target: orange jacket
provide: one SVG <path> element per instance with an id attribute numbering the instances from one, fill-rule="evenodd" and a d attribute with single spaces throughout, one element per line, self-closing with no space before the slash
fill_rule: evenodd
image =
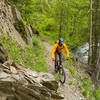
<path id="1" fill-rule="evenodd" d="M 69 51 L 66 44 L 65 43 L 61 46 L 59 46 L 59 41 L 58 39 L 52 50 L 51 55 L 52 59 L 54 59 L 54 55 L 56 51 L 59 53 L 61 53 L 63 48 L 64 48 L 64 49 L 66 53 L 67 58 L 69 58 Z"/>

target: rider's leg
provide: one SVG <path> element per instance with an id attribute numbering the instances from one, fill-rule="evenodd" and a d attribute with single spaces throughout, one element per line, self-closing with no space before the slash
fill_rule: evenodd
<path id="1" fill-rule="evenodd" d="M 55 52 L 55 70 L 57 67 L 57 52 Z"/>
<path id="2" fill-rule="evenodd" d="M 59 57 L 60 65 L 62 64 L 62 53 L 59 53 Z"/>

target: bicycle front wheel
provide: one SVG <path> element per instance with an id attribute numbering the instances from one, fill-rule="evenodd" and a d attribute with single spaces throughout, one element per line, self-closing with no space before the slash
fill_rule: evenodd
<path id="1" fill-rule="evenodd" d="M 63 85 L 65 83 L 66 79 L 66 77 L 65 72 L 63 68 L 60 68 L 59 72 L 60 74 L 60 81 Z"/>

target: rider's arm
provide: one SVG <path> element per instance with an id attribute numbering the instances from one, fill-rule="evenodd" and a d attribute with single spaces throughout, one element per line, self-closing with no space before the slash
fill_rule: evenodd
<path id="1" fill-rule="evenodd" d="M 68 48 L 66 44 L 63 44 L 64 48 L 64 49 L 66 53 L 67 58 L 69 59 L 69 52 Z"/>
<path id="2" fill-rule="evenodd" d="M 55 44 L 51 52 L 51 58 L 54 59 L 54 56 L 56 49 L 58 45 L 59 44 Z"/>

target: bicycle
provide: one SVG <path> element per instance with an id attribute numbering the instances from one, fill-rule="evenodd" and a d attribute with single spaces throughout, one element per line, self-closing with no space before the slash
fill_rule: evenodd
<path id="1" fill-rule="evenodd" d="M 60 65 L 60 60 L 57 59 L 57 63 L 56 61 L 57 65 L 56 67 L 55 65 L 55 72 L 58 73 L 59 71 L 60 77 L 59 81 L 63 84 L 65 83 L 66 79 L 66 77 L 65 72 L 63 66 L 64 68 L 64 64 L 62 62 Z"/>

